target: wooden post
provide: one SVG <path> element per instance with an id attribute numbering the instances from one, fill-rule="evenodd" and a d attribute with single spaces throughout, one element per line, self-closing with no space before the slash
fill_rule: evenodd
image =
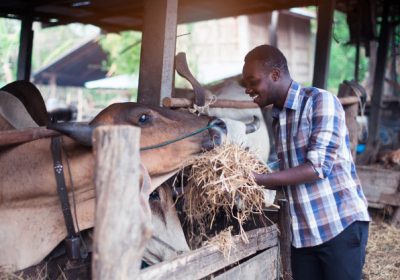
<path id="1" fill-rule="evenodd" d="M 289 210 L 289 202 L 285 199 L 278 199 L 278 205 L 280 206 L 278 226 L 280 233 L 280 237 L 279 239 L 281 255 L 282 271 L 283 280 L 287 280 L 292 279 L 291 260 L 291 220 Z"/>
<path id="2" fill-rule="evenodd" d="M 33 20 L 31 16 L 24 16 L 21 21 L 20 41 L 17 66 L 17 80 L 25 80 L 30 81 L 31 67 L 32 48 L 33 42 L 33 32 L 32 28 Z"/>
<path id="3" fill-rule="evenodd" d="M 357 98 L 356 102 L 349 104 L 342 104 L 345 112 L 345 119 L 346 125 L 348 129 L 350 141 L 350 147 L 354 162 L 355 162 L 356 158 L 356 151 L 358 143 L 358 129 L 357 118 L 359 106 L 358 98 Z M 339 87 L 338 97 L 341 98 L 351 97 L 355 97 L 352 88 L 346 84 L 342 83 Z"/>
<path id="4" fill-rule="evenodd" d="M 379 146 L 379 133 L 381 113 L 383 86 L 384 81 L 387 57 L 388 48 L 390 36 L 388 19 L 389 11 L 390 1 L 386 0 L 384 3 L 379 41 L 377 52 L 377 60 L 374 75 L 373 90 L 371 100 L 371 109 L 368 126 L 368 138 L 366 150 L 360 157 L 361 158 L 360 163 L 367 164 L 375 161 Z"/>
<path id="5" fill-rule="evenodd" d="M 312 81 L 313 86 L 320 88 L 326 88 L 327 84 L 327 79 L 329 67 L 330 50 L 331 44 L 332 25 L 334 13 L 335 0 L 328 0 L 324 1 L 319 1 L 318 12 L 318 25 L 316 38 L 315 57 L 314 65 L 313 82 Z"/>
<path id="6" fill-rule="evenodd" d="M 138 102 L 146 104 L 159 106 L 163 97 L 171 96 L 173 86 L 174 64 L 175 55 L 176 35 L 178 0 L 146 0 L 144 3 L 144 20 L 141 52 L 138 95 Z"/>
<path id="7" fill-rule="evenodd" d="M 146 242 L 152 236 L 148 223 L 150 219 L 150 211 L 147 205 L 143 207 L 147 200 L 141 199 L 139 184 L 140 170 L 139 166 L 140 156 L 139 152 L 140 136 L 140 129 L 130 126 L 103 126 L 96 129 L 94 133 L 94 147 L 96 163 L 95 177 L 96 195 L 96 209 L 95 226 L 94 249 L 92 265 L 93 279 L 134 279 L 139 273 L 141 261 Z"/>
<path id="8" fill-rule="evenodd" d="M 278 24 L 279 12 L 277 11 L 272 11 L 271 14 L 271 19 L 269 27 L 269 41 L 270 45 L 275 46 L 273 47 L 278 47 L 277 28 Z"/>

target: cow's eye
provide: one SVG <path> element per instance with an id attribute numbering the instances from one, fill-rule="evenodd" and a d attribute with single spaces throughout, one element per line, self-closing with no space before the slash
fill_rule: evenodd
<path id="1" fill-rule="evenodd" d="M 160 197 L 158 191 L 155 191 L 151 193 L 149 197 L 149 199 L 154 201 L 155 200 L 160 200 Z"/>
<path id="2" fill-rule="evenodd" d="M 143 125 L 148 123 L 150 121 L 151 117 L 149 114 L 141 114 L 139 117 L 138 121 L 139 125 Z"/>

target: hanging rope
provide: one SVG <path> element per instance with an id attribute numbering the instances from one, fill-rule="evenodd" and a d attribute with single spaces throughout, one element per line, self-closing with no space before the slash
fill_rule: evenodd
<path id="1" fill-rule="evenodd" d="M 193 104 L 193 108 L 189 108 L 188 111 L 192 113 L 198 115 L 198 116 L 202 114 L 209 115 L 209 110 L 210 106 L 216 102 L 217 101 L 217 97 L 216 95 L 212 95 L 211 99 L 203 106 L 199 106 L 195 104 Z"/>

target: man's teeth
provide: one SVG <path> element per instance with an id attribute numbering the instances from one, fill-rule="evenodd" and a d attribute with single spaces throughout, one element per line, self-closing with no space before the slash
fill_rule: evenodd
<path id="1" fill-rule="evenodd" d="M 259 95 L 255 95 L 251 96 L 252 99 L 255 100 L 258 96 Z"/>

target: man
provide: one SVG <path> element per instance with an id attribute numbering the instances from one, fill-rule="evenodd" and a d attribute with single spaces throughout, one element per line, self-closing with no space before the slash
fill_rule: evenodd
<path id="1" fill-rule="evenodd" d="M 291 218 L 292 239 L 291 261 L 294 280 L 303 279 L 361 279 L 368 233 L 369 215 L 367 209 L 367 203 L 360 184 L 351 155 L 349 141 L 344 112 L 338 98 L 326 91 L 312 87 L 303 87 L 291 78 L 284 55 L 277 49 L 268 45 L 262 45 L 252 50 L 246 55 L 243 70 L 243 81 L 246 91 L 261 108 L 272 104 L 273 128 L 274 128 L 276 149 L 280 162 L 280 171 L 269 174 L 253 174 L 257 183 L 271 189 L 282 189 L 288 199 Z"/>

